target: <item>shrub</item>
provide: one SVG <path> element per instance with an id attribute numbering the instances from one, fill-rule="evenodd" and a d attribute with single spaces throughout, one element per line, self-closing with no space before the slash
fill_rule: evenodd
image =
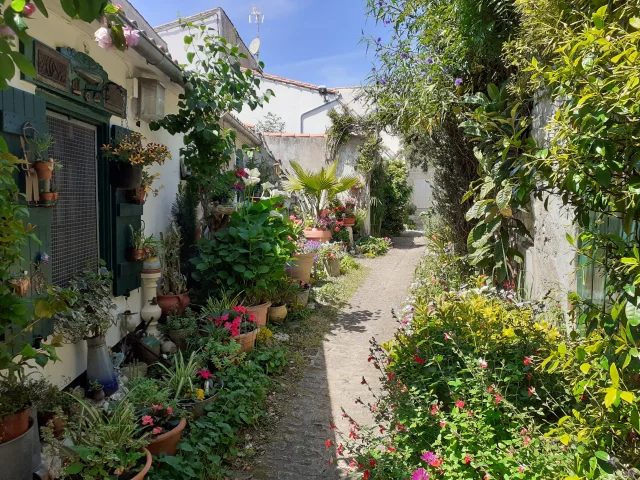
<path id="1" fill-rule="evenodd" d="M 392 245 L 391 239 L 387 238 L 366 237 L 358 240 L 356 243 L 356 251 L 371 258 L 385 255 Z"/>
<path id="2" fill-rule="evenodd" d="M 355 270 L 360 270 L 361 266 L 352 256 L 346 255 L 341 259 L 340 264 L 340 271 L 343 275 Z"/>

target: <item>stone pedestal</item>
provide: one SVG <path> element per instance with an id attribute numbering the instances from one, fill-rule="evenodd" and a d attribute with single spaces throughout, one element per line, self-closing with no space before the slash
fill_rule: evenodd
<path id="1" fill-rule="evenodd" d="M 161 276 L 161 273 L 141 273 L 142 285 L 142 293 L 143 307 L 140 314 L 141 318 L 145 323 L 149 323 L 147 330 L 148 335 L 160 339 L 162 336 L 157 327 L 158 325 L 158 321 L 163 313 L 157 302 L 157 283 Z"/>
<path id="2" fill-rule="evenodd" d="M 347 230 L 349 234 L 349 241 L 351 246 L 353 247 L 354 243 L 353 228 L 351 227 L 346 227 Z"/>

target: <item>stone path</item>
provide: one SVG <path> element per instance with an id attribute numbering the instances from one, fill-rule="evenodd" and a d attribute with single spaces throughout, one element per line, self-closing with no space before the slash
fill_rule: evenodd
<path id="1" fill-rule="evenodd" d="M 282 420 L 264 453 L 249 472 L 244 472 L 243 478 L 265 480 L 331 480 L 343 478 L 343 473 L 339 466 L 329 460 L 336 457 L 335 446 L 326 449 L 325 442 L 329 440 L 335 441 L 334 432 L 328 431 L 332 421 L 343 431 L 348 431 L 345 422 L 341 417 L 342 406 L 360 423 L 366 422 L 365 409 L 360 405 L 355 405 L 354 400 L 360 396 L 366 401 L 369 390 L 360 382 L 364 375 L 372 385 L 378 383 L 378 373 L 367 361 L 369 354 L 369 342 L 372 337 L 385 341 L 391 339 L 398 326 L 390 314 L 392 308 L 400 306 L 405 297 L 413 277 L 414 270 L 423 252 L 424 242 L 422 235 L 416 232 L 408 232 L 402 237 L 394 239 L 395 247 L 384 257 L 362 261 L 373 270 L 351 300 L 350 306 L 341 313 L 339 320 L 306 371 L 295 397 L 291 398 L 290 414 Z"/>

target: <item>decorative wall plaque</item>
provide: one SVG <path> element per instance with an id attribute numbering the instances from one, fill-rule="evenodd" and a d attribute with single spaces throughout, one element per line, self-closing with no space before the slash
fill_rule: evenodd
<path id="1" fill-rule="evenodd" d="M 100 64 L 87 55 L 70 48 L 60 48 L 56 51 L 39 42 L 34 41 L 33 52 L 37 75 L 33 82 L 46 89 L 55 89 L 56 93 L 100 111 L 122 117 L 126 116 L 127 93 L 126 89 L 110 81 L 107 73 Z"/>
<path id="2" fill-rule="evenodd" d="M 35 65 L 37 73 L 36 80 L 60 90 L 67 91 L 69 87 L 70 61 L 58 52 L 40 43 L 35 42 Z"/>

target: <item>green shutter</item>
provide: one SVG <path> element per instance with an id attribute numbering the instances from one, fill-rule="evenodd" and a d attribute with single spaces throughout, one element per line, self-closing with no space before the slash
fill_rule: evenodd
<path id="1" fill-rule="evenodd" d="M 10 152 L 18 157 L 23 159 L 23 153 L 20 139 L 25 123 L 30 122 L 40 133 L 48 133 L 46 118 L 46 101 L 34 95 L 15 88 L 0 91 L 0 114 L 2 135 L 7 143 Z M 35 234 L 41 243 L 31 239 L 22 249 L 23 262 L 15 267 L 16 272 L 27 271 L 30 279 L 36 271 L 34 265 L 39 259 L 41 252 L 51 252 L 51 227 L 53 215 L 52 209 L 34 207 L 29 209 L 29 218 L 25 218 L 25 222 L 33 225 Z M 18 339 L 30 343 L 39 338 L 45 338 L 53 333 L 53 322 L 50 318 L 37 323 L 33 330 L 21 334 Z M 21 192 L 25 191 L 24 173 L 18 172 L 15 177 Z M 47 283 L 51 284 L 51 265 L 44 265 L 41 269 L 45 275 Z M 38 296 L 34 290 L 32 281 L 30 290 L 27 295 L 28 299 Z M 19 327 L 10 330 L 12 334 L 19 332 Z"/>
<path id="2" fill-rule="evenodd" d="M 142 262 L 128 262 L 127 255 L 130 245 L 131 237 L 130 224 L 135 229 L 139 229 L 142 224 L 143 206 L 131 204 L 126 201 L 123 190 L 111 189 L 114 193 L 112 197 L 113 227 L 113 234 L 112 238 L 113 252 L 114 295 L 118 296 L 127 295 L 131 291 L 141 287 L 141 280 Z M 119 126 L 112 126 L 111 138 L 117 138 L 131 131 Z"/>

